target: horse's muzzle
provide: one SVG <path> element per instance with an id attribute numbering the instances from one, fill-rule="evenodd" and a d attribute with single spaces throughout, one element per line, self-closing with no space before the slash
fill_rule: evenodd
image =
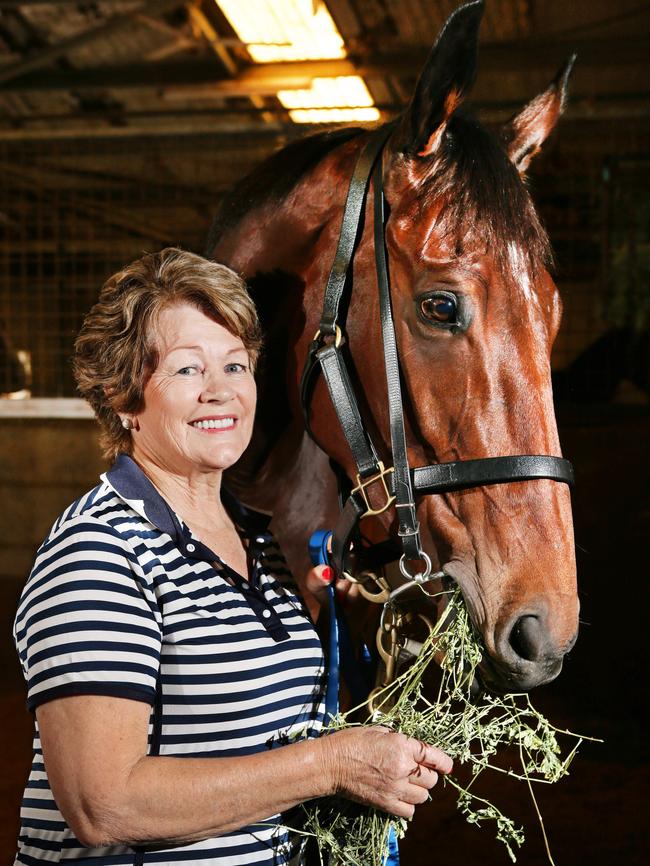
<path id="1" fill-rule="evenodd" d="M 556 678 L 562 669 L 564 657 L 574 644 L 577 637 L 577 629 L 569 641 L 560 646 L 554 641 L 549 625 L 544 615 L 531 613 L 515 617 L 504 625 L 496 636 L 495 652 L 487 661 L 484 675 L 491 687 L 495 686 L 505 691 L 526 691 L 549 682 Z"/>
<path id="2" fill-rule="evenodd" d="M 529 691 L 536 687 L 552 681 L 560 674 L 563 664 L 563 658 L 533 662 L 523 660 L 512 665 L 504 664 L 486 655 L 480 665 L 478 672 L 482 684 L 488 691 L 498 694 L 518 693 Z"/>
<path id="3" fill-rule="evenodd" d="M 517 612 L 504 621 L 498 621 L 491 626 L 477 616 L 472 600 L 471 586 L 477 581 L 468 579 L 472 573 L 457 560 L 445 565 L 445 585 L 448 589 L 453 582 L 460 586 L 472 619 L 483 641 L 483 658 L 478 671 L 482 685 L 490 691 L 501 694 L 527 691 L 554 680 L 561 671 L 564 658 L 577 640 L 577 617 L 575 629 L 568 639 L 554 634 L 543 604 L 535 613 L 529 606 L 525 613 Z M 493 633 L 489 634 L 484 631 L 491 628 Z"/>

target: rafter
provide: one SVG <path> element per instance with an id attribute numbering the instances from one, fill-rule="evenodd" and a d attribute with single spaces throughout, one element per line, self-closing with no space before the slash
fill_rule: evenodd
<path id="1" fill-rule="evenodd" d="M 141 15 L 152 17 L 164 14 L 182 5 L 185 0 L 148 0 L 150 1 L 127 13 L 119 14 L 112 17 L 99 26 L 86 30 L 56 44 L 41 49 L 32 56 L 23 59 L 0 69 L 0 83 L 8 82 L 19 78 L 35 70 L 42 69 L 70 52 L 99 39 L 104 38 L 128 26 L 132 26 L 135 17 Z"/>
<path id="2" fill-rule="evenodd" d="M 153 64 L 135 64 L 70 71 L 60 70 L 34 71 L 64 53 L 59 45 L 42 52 L 46 59 L 41 56 L 0 69 L 0 92 L 137 88 L 170 88 L 204 84 L 213 86 L 216 93 L 225 96 L 246 96 L 252 94 L 274 94 L 278 90 L 308 87 L 312 77 L 332 77 L 342 75 L 382 76 L 387 75 L 416 75 L 427 53 L 416 49 L 390 54 L 378 55 L 374 59 L 357 62 L 352 58 L 344 59 L 257 64 L 241 70 L 235 77 L 225 79 L 217 61 L 200 60 Z M 608 40 L 591 40 L 580 42 L 547 42 L 492 43 L 483 47 L 481 53 L 481 70 L 488 71 L 518 72 L 536 70 L 555 70 L 575 49 L 578 53 L 580 70 L 590 67 L 598 68 L 646 63 L 647 41 L 643 38 L 629 38 L 612 43 Z M 156 0 L 147 7 L 170 8 L 180 5 L 181 0 Z M 77 38 L 89 38 L 86 33 Z"/>

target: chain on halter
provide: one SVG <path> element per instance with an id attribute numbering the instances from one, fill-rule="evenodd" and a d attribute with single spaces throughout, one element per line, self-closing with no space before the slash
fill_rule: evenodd
<path id="1" fill-rule="evenodd" d="M 375 641 L 379 656 L 384 664 L 384 672 L 381 683 L 372 691 L 368 699 L 368 703 L 371 713 L 379 709 L 378 695 L 394 681 L 401 661 L 418 656 L 423 643 L 411 636 L 411 625 L 424 622 L 429 632 L 433 627 L 433 622 L 424 614 L 401 609 L 402 596 L 416 587 L 429 596 L 424 588 L 425 584 L 444 577 L 443 572 L 430 573 L 431 567 L 430 559 L 426 564 L 425 571 L 412 578 L 408 572 L 404 575 L 404 566 L 400 559 L 399 569 L 406 578 L 406 582 L 392 589 L 386 576 L 367 571 L 361 572 L 358 578 L 354 577 L 353 581 L 359 584 L 362 595 L 370 601 L 382 605 L 380 620 Z M 378 589 L 374 592 L 369 589 L 371 583 Z"/>

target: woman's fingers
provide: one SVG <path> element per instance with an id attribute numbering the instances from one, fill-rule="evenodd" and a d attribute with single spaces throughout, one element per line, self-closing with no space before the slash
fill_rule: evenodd
<path id="1" fill-rule="evenodd" d="M 406 782 L 390 795 L 382 802 L 375 804 L 385 811 L 403 817 L 412 817 L 416 806 L 423 804 L 429 799 L 429 788 L 416 784 L 411 784 Z"/>
<path id="2" fill-rule="evenodd" d="M 357 595 L 358 589 L 348 580 L 344 578 L 335 578 L 334 570 L 330 566 L 322 564 L 314 567 L 308 572 L 305 579 L 304 586 L 321 604 L 325 602 L 327 598 L 327 589 L 335 579 L 335 584 L 337 597 L 345 603 Z"/>
<path id="3" fill-rule="evenodd" d="M 360 597 L 359 585 L 344 577 L 339 577 L 336 581 L 336 593 L 338 598 L 342 603 L 344 608 L 347 608 L 358 600 Z"/>
<path id="4" fill-rule="evenodd" d="M 321 602 L 325 601 L 327 596 L 327 589 L 334 578 L 334 571 L 330 566 L 324 565 L 319 565 L 314 567 L 307 573 L 304 584 L 307 590 Z"/>
<path id="5" fill-rule="evenodd" d="M 415 805 L 409 804 L 398 800 L 393 806 L 384 808 L 383 810 L 389 813 L 405 819 L 410 820 L 414 817 L 415 811 Z"/>
<path id="6" fill-rule="evenodd" d="M 422 765 L 443 774 L 447 774 L 451 772 L 453 768 L 453 761 L 447 754 L 437 747 L 430 745 L 418 740 L 410 740 L 414 745 L 414 751 L 413 756 L 417 764 Z"/>
<path id="7" fill-rule="evenodd" d="M 439 776 L 437 772 L 423 765 L 418 764 L 409 777 L 409 781 L 411 784 L 426 788 L 427 790 L 433 787 L 437 784 Z"/>
<path id="8" fill-rule="evenodd" d="M 405 787 L 404 791 L 400 795 L 400 801 L 409 805 L 417 806 L 425 802 L 429 799 L 429 789 L 413 784 Z"/>

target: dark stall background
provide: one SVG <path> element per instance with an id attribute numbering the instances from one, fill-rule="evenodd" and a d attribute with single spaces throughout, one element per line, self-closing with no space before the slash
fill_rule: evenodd
<path id="1" fill-rule="evenodd" d="M 69 359 L 74 335 L 106 276 L 141 253 L 175 243 L 201 253 L 212 215 L 225 189 L 279 146 L 318 127 L 294 123 L 276 93 L 312 77 L 361 74 L 382 118 L 391 118 L 407 101 L 422 59 L 444 19 L 457 4 L 449 0 L 327 0 L 326 5 L 344 40 L 345 58 L 256 64 L 214 0 L 149 0 L 0 0 L 0 597 L 0 701 L 3 765 L 0 777 L 0 864 L 13 862 L 20 798 L 30 759 L 31 720 L 24 708 L 24 686 L 10 636 L 16 600 L 38 545 L 63 507 L 92 484 L 103 469 L 92 419 L 75 398 Z M 530 170 L 530 187 L 552 239 L 565 311 L 553 358 L 557 412 L 564 454 L 574 462 L 577 480 L 574 502 L 582 614 L 581 635 L 558 681 L 536 692 L 535 703 L 558 725 L 605 740 L 583 746 L 566 780 L 537 792 L 556 866 L 631 866 L 648 862 L 647 657 L 649 502 L 650 254 L 650 95 L 647 55 L 650 4 L 631 0 L 488 0 L 473 102 L 486 121 L 499 123 L 543 88 L 572 50 L 578 55 L 566 116 Z M 455 810 L 451 791 L 436 791 L 433 804 L 420 809 L 403 848 L 404 864 L 506 864 L 507 856 L 489 831 L 468 827 Z M 497 803 L 526 824 L 528 840 L 517 861 L 528 866 L 548 862 L 527 792 L 497 776 L 492 792 Z"/>

